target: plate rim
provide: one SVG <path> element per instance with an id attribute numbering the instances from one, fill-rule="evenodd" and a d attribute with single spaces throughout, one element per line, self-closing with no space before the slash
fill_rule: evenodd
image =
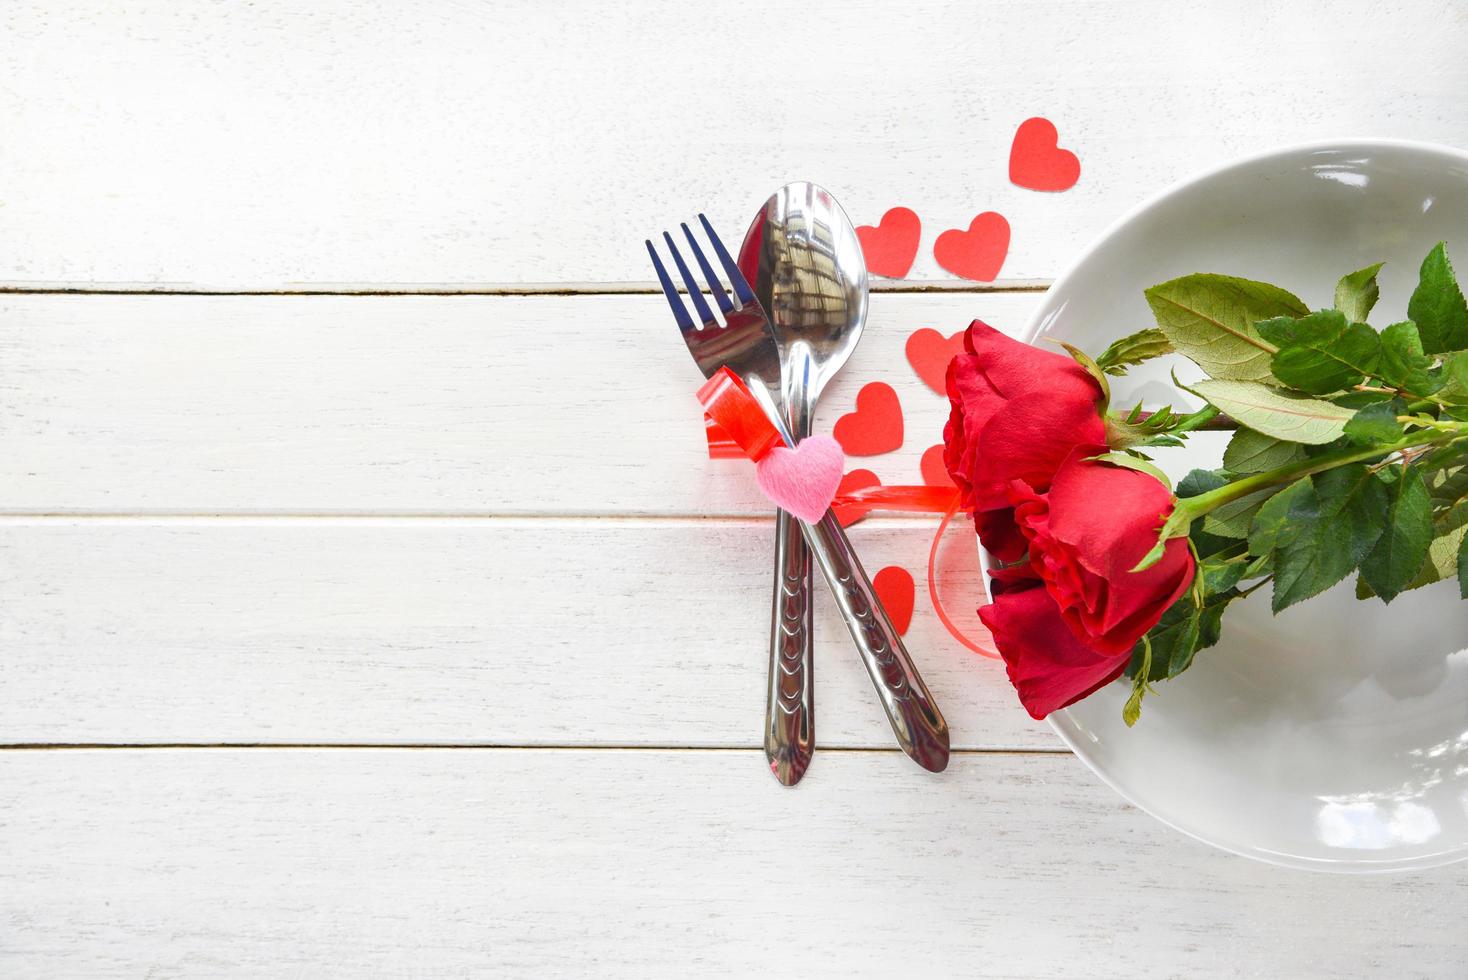
<path id="1" fill-rule="evenodd" d="M 1468 166 L 1468 150 L 1420 140 L 1379 137 L 1354 137 L 1315 140 L 1278 146 L 1228 160 L 1177 181 L 1125 211 L 1084 248 L 1045 292 L 1045 297 L 1022 329 L 1019 339 L 1032 345 L 1055 310 L 1055 297 L 1075 277 L 1091 257 L 1139 217 L 1203 183 L 1232 171 L 1275 159 L 1323 151 L 1378 150 L 1387 149 L 1412 151 L 1448 157 Z M 1084 742 L 1079 723 L 1072 718 L 1068 708 L 1053 712 L 1046 719 L 1052 730 L 1093 775 L 1125 801 L 1171 829 L 1208 846 L 1273 866 L 1327 873 L 1359 875 L 1385 875 L 1425 870 L 1468 861 L 1468 842 L 1450 849 L 1409 859 L 1374 862 L 1369 859 L 1316 858 L 1255 847 L 1236 846 L 1209 838 L 1164 816 L 1125 789 L 1099 768 Z"/>

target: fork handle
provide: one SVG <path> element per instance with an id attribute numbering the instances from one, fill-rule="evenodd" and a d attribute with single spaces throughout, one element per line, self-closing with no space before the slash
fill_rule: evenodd
<path id="1" fill-rule="evenodd" d="M 830 509 L 816 525 L 799 522 L 806 539 L 832 591 L 901 748 L 920 765 L 933 772 L 943 771 L 949 759 L 949 735 L 947 725 L 911 660 L 900 637 L 890 621 L 846 535 Z"/>

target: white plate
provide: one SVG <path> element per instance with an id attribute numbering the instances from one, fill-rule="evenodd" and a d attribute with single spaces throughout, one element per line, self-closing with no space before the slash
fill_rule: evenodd
<path id="1" fill-rule="evenodd" d="M 1266 588 L 1228 609 L 1221 644 L 1200 654 L 1193 668 L 1146 698 L 1140 723 L 1128 731 L 1120 717 L 1128 688 L 1121 682 L 1050 718 L 1054 729 L 1101 778 L 1136 805 L 1174 827 L 1218 847 L 1272 863 L 1333 871 L 1383 871 L 1436 866 L 1468 857 L 1468 608 L 1453 581 L 1402 595 L 1389 606 L 1353 598 L 1354 576 L 1338 588 L 1272 618 Z M 1122 219 L 1052 287 L 1025 338 L 1058 337 L 1095 353 L 1112 339 L 1153 323 L 1142 289 L 1192 271 L 1220 272 L 1273 282 L 1292 290 L 1314 308 L 1331 306 L 1334 283 L 1344 273 L 1384 259 L 1381 299 L 1371 319 L 1379 327 L 1403 318 L 1421 261 L 1434 243 L 1445 239 L 1463 280 L 1468 282 L 1468 154 L 1440 147 L 1391 141 L 1352 140 L 1284 149 L 1228 165 L 1176 187 Z M 1140 395 L 1184 404 L 1166 379 L 1177 358 L 1113 385 L 1115 405 Z M 1223 436 L 1210 437 L 1160 463 L 1176 476 L 1193 465 L 1216 466 Z"/>

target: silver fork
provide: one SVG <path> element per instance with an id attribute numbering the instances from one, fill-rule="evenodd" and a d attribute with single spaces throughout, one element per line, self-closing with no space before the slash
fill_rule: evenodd
<path id="1" fill-rule="evenodd" d="M 815 525 L 800 521 L 801 530 L 837 602 L 902 750 L 922 766 L 935 772 L 945 769 L 949 754 L 949 731 L 834 514 L 829 510 Z M 701 225 L 727 277 L 735 299 L 729 296 L 686 223 L 681 226 L 723 320 L 713 312 L 669 233 L 663 232 L 664 242 L 679 272 L 698 317 L 696 323 L 679 296 L 651 240 L 645 243 L 670 308 L 692 357 L 705 378 L 725 367 L 738 374 L 759 400 L 785 441 L 793 445 L 780 403 L 782 353 L 767 314 L 706 218 L 699 214 Z"/>

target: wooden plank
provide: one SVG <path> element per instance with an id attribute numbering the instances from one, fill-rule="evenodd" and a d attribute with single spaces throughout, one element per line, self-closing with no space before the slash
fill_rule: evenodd
<path id="1" fill-rule="evenodd" d="M 279 0 L 185 9 L 163 0 L 100 10 L 93 4 L 9 4 L 0 14 L 0 117 L 5 119 L 0 281 L 16 284 L 98 283 L 273 288 L 302 283 L 538 283 L 649 280 L 640 240 L 701 209 L 735 237 L 764 196 L 793 176 L 823 180 L 863 223 L 899 203 L 913 207 L 926 223 L 915 279 L 947 278 L 930 256 L 936 235 L 990 209 L 1006 214 L 1014 227 L 1006 279 L 1052 278 L 1117 215 L 1175 180 L 1243 153 L 1342 134 L 1380 134 L 1468 145 L 1464 9 L 1452 0 L 1354 0 L 1276 5 L 1265 16 L 1227 0 L 1116 0 L 1104 3 L 916 0 L 897 9 L 869 2 L 810 0 L 792 25 L 788 8 L 770 0 L 720 0 L 702 5 L 694 23 L 678 3 L 548 5 L 534 1 L 310 6 Z M 1026 191 L 1008 183 L 1007 156 L 1017 123 L 1036 113 L 1052 118 L 1084 164 L 1080 184 L 1061 195 Z M 797 37 L 799 69 L 784 68 L 781 29 Z M 1370 59 L 1341 57 L 1359 44 L 1363 23 L 1372 25 Z"/>
<path id="2" fill-rule="evenodd" d="M 765 515 L 769 511 L 746 464 L 708 461 L 694 391 L 700 381 L 660 296 L 416 297 L 238 297 L 9 295 L 0 303 L 0 513 L 277 513 Z M 920 453 L 941 440 L 947 400 L 922 385 L 904 359 L 904 342 L 920 326 L 953 333 L 978 316 L 1006 330 L 1020 330 L 1039 300 L 1033 293 L 875 296 L 862 344 L 823 398 L 818 425 L 823 432 L 854 406 L 857 389 L 871 380 L 887 380 L 898 392 L 906 417 L 906 443 L 899 453 L 852 461 L 891 483 L 918 483 Z"/>
<path id="3" fill-rule="evenodd" d="M 915 771 L 894 754 L 839 753 L 789 792 L 760 772 L 755 753 L 424 750 L 0 752 L 0 971 L 9 976 L 689 976 L 891 977 L 919 968 L 925 975 L 1024 978 L 1087 976 L 1461 977 L 1468 964 L 1458 912 L 1468 899 L 1464 866 L 1404 877 L 1347 878 L 1270 868 L 1206 848 L 1126 806 L 1068 756 L 963 756 L 940 778 Z"/>
<path id="4" fill-rule="evenodd" d="M 762 732 L 773 522 L 514 520 L 11 521 L 0 522 L 0 743 L 440 743 L 759 747 Z M 998 664 L 961 648 L 941 627 L 922 586 L 932 527 L 891 520 L 861 525 L 852 532 L 872 571 L 893 563 L 909 570 L 920 585 L 907 642 L 960 747 L 1060 749 L 1059 740 L 1020 709 Z M 891 732 L 824 586 L 817 587 L 817 745 L 891 748 Z M 973 551 L 956 539 L 945 572 L 951 613 L 973 628 L 981 590 Z"/>

